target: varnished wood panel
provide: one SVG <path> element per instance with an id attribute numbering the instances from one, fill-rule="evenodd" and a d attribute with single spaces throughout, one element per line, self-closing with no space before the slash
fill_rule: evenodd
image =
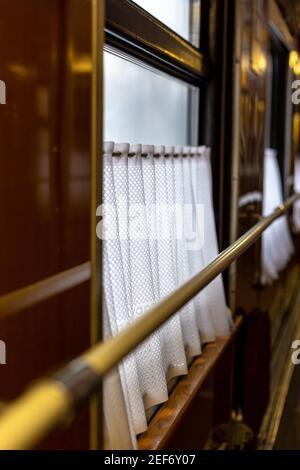
<path id="1" fill-rule="evenodd" d="M 280 275 L 278 280 L 269 285 L 263 286 L 259 283 L 261 268 L 261 244 L 259 241 L 237 261 L 236 294 L 236 306 L 250 315 L 243 340 L 242 353 L 240 348 L 239 353 L 245 357 L 243 367 L 237 372 L 242 388 L 242 407 L 246 423 L 252 427 L 255 433 L 259 430 L 260 424 L 268 402 L 268 389 L 270 385 L 270 359 L 272 351 L 276 345 L 273 336 L 280 326 L 284 311 L 284 300 L 287 295 L 285 281 L 292 264 L 296 261 L 296 257 Z M 269 58 L 271 39 L 271 29 L 267 6 L 269 2 L 259 2 L 255 0 L 242 0 L 242 49 L 241 58 L 240 141 L 239 182 L 239 193 L 240 197 L 253 191 L 263 193 L 264 148 L 268 145 L 265 141 L 265 125 L 268 102 L 266 83 L 267 66 Z M 255 224 L 262 211 L 262 205 L 260 201 L 238 209 L 239 221 L 238 233 L 242 233 Z M 251 58 L 257 25 L 253 24 L 253 8 L 259 11 L 255 14 L 259 21 L 261 55 L 265 58 L 262 62 L 262 67 L 259 73 L 255 72 L 251 64 Z M 261 393 L 257 393 L 257 383 L 261 384 Z M 281 105 L 279 111 L 283 115 L 285 111 Z M 287 93 L 282 82 L 282 93 Z M 284 126 L 278 130 L 284 132 Z M 289 27 L 284 23 L 284 30 Z M 284 158 L 290 158 L 288 154 Z"/>
<path id="2" fill-rule="evenodd" d="M 1 67 L 1 79 L 6 82 L 7 104 L 0 107 L 0 123 L 1 127 L 0 142 L 2 157 L 0 163 L 1 184 L 0 189 L 1 236 L 1 272 L 0 293 L 8 292 L 46 277 L 56 272 L 84 262 L 89 256 L 89 207 L 90 105 L 90 71 L 81 74 L 75 67 L 82 62 L 89 64 L 90 44 L 89 17 L 90 1 L 4 0 L 1 4 L 0 30 L 2 39 L 0 47 Z"/>
<path id="3" fill-rule="evenodd" d="M 11 292 L 88 261 L 90 257 L 90 198 L 91 100 L 91 0 L 2 0 L 0 20 L 0 79 L 6 82 L 6 105 L 0 105 L 0 146 L 1 150 L 0 169 L 0 296 Z M 1 399 L 12 399 L 31 381 L 48 372 L 80 353 L 90 345 L 89 281 L 40 304 L 0 321 L 0 338 L 7 343 L 7 364 L 0 369 Z M 48 448 L 89 448 L 89 417 L 86 411 L 69 430 L 48 441 Z"/>
<path id="4" fill-rule="evenodd" d="M 239 197 L 252 192 L 258 192 L 262 194 L 263 188 L 263 174 L 265 139 L 266 81 L 269 46 L 268 21 L 266 12 L 263 7 L 264 2 L 243 0 L 241 10 L 242 19 L 241 70 L 240 123 L 239 190 Z M 241 307 L 249 312 L 257 305 L 257 293 L 254 288 L 254 284 L 258 281 L 260 269 L 260 241 L 253 246 L 237 261 L 236 307 Z M 257 214 L 261 214 L 262 206 L 260 202 L 253 204 L 249 212 L 243 207 L 239 209 L 239 219 L 238 234 L 242 234 L 257 222 Z M 259 62 L 258 53 L 263 65 L 259 71 Z"/>

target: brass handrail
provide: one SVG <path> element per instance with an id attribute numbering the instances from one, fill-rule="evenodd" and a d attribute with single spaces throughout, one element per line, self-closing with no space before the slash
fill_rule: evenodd
<path id="1" fill-rule="evenodd" d="M 260 221 L 216 257 L 209 265 L 121 332 L 117 335 L 97 345 L 70 363 L 49 379 L 45 379 L 33 386 L 4 410 L 0 418 L 0 449 L 30 449 L 40 442 L 52 430 L 73 416 L 78 405 L 86 401 L 100 386 L 102 377 L 116 365 L 129 353 L 175 313 L 202 289 L 221 273 L 235 260 L 249 248 L 272 222 L 284 214 L 300 196 L 300 194 L 295 194 L 268 216 L 262 217 Z"/>
<path id="2" fill-rule="evenodd" d="M 91 276 L 91 272 L 90 261 L 61 272 L 30 285 L 4 295 L 0 297 L 0 320 L 10 315 L 17 313 L 22 310 L 32 307 L 40 303 L 77 286 L 89 280 Z"/>

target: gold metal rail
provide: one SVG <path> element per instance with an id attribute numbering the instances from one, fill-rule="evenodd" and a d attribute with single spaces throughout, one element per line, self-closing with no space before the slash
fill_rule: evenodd
<path id="1" fill-rule="evenodd" d="M 91 271 L 90 262 L 87 262 L 65 271 L 64 271 L 25 287 L 0 297 L 0 319 L 8 316 L 30 307 L 34 306 L 46 300 L 89 280 L 91 276 Z"/>
<path id="2" fill-rule="evenodd" d="M 97 345 L 70 363 L 53 376 L 33 386 L 19 398 L 10 404 L 2 413 L 0 419 L 0 449 L 29 449 L 35 446 L 54 429 L 71 418 L 80 404 L 85 402 L 100 386 L 102 377 L 185 304 L 223 271 L 252 245 L 272 222 L 284 214 L 300 196 L 300 194 L 295 194 L 268 216 L 263 218 L 255 225 L 237 240 L 217 256 L 209 265 L 129 326 L 116 336 L 104 342 Z"/>

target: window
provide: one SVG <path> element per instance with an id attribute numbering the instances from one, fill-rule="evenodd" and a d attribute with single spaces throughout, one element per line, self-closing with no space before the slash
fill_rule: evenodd
<path id="1" fill-rule="evenodd" d="M 266 148 L 271 148 L 277 151 L 277 156 L 283 183 L 284 195 L 288 193 L 287 182 L 290 170 L 291 140 L 292 136 L 291 109 L 292 105 L 290 97 L 291 83 L 291 77 L 288 65 L 288 51 L 276 37 L 272 35 L 271 42 L 271 53 L 269 57 L 269 65 L 267 87 L 266 135 Z"/>
<path id="2" fill-rule="evenodd" d="M 200 13 L 200 0 L 135 0 L 135 2 L 159 20 L 195 46 L 199 48 L 199 35 Z"/>
<path id="3" fill-rule="evenodd" d="M 113 53 L 105 52 L 104 59 L 105 72 L 104 87 L 105 106 L 104 139 L 108 141 L 127 142 L 133 143 L 138 142 L 143 143 L 175 145 L 197 145 L 197 139 L 199 89 L 173 77 L 143 65 L 123 58 Z"/>
<path id="4" fill-rule="evenodd" d="M 209 60 L 196 49 L 183 41 L 179 35 L 199 47 L 201 0 L 139 0 L 133 2 L 110 0 L 107 5 L 106 43 L 104 57 L 104 97 L 105 101 L 104 114 L 104 139 L 108 141 L 150 144 L 179 145 L 197 145 L 199 136 L 199 121 L 201 89 L 210 76 Z M 140 7 L 160 20 L 166 28 L 152 21 L 151 17 L 143 13 Z M 172 28 L 178 35 L 170 33 L 167 27 Z"/>
<path id="5" fill-rule="evenodd" d="M 210 150 L 199 143 L 202 96 L 211 77 L 210 60 L 199 51 L 200 17 L 201 0 L 162 0 L 146 1 L 109 0 L 106 4 L 106 42 L 104 54 L 104 137 L 103 174 L 104 234 L 113 231 L 113 237 L 103 239 L 104 331 L 105 336 L 115 334 L 197 272 L 217 254 L 217 246 L 211 192 Z M 221 275 L 214 284 L 186 306 L 127 357 L 104 383 L 104 407 L 108 436 L 117 440 L 109 443 L 113 448 L 137 446 L 136 436 L 147 429 L 147 420 L 154 407 L 167 400 L 169 381 L 187 372 L 189 360 L 201 353 L 201 345 L 219 335 L 228 333 L 230 325 Z M 192 219 L 198 230 L 198 206 L 205 206 L 206 220 L 202 225 L 205 247 L 197 247 L 198 253 L 187 249 L 186 233 L 177 239 L 177 229 L 189 227 Z M 131 231 L 132 227 L 137 230 L 136 239 Z M 180 209 L 178 220 L 175 208 Z M 113 219 L 107 219 L 109 210 Z M 152 15 L 159 20 L 154 22 Z"/>

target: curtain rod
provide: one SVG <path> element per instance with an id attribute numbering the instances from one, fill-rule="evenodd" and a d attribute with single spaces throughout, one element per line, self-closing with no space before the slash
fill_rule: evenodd
<path id="1" fill-rule="evenodd" d="M 196 275 L 126 328 L 117 335 L 95 346 L 68 364 L 54 375 L 33 386 L 26 392 L 4 409 L 0 418 L 0 450 L 15 450 L 30 449 L 34 447 L 54 429 L 70 420 L 74 415 L 78 407 L 89 399 L 101 385 L 101 378 L 192 298 L 215 278 L 248 249 L 273 222 L 281 216 L 300 198 L 300 194 L 294 194 L 268 216 L 264 217 L 256 224 L 222 252 L 207 266 Z"/>
<path id="2" fill-rule="evenodd" d="M 167 157 L 172 156 L 176 157 L 181 156 L 185 157 L 190 156 L 202 156 L 203 154 L 199 152 L 195 153 L 175 153 L 169 154 L 171 153 L 143 153 L 145 152 L 140 153 L 132 152 L 112 152 L 112 156 L 117 157 L 119 157 L 123 155 L 128 155 L 126 156 L 131 157 L 139 155 L 143 157 L 148 157 L 146 156 L 153 155 L 154 157 L 158 157 L 162 156 Z"/>

